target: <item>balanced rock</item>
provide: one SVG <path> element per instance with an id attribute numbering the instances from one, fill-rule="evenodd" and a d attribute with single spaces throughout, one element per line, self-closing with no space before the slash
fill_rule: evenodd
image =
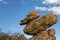
<path id="1" fill-rule="evenodd" d="M 24 33 L 31 35 L 34 35 L 38 33 L 43 30 L 45 30 L 53 25 L 57 22 L 57 16 L 53 14 L 46 14 L 46 15 L 42 17 L 37 20 L 34 20 L 28 23 L 24 29 Z"/>
<path id="2" fill-rule="evenodd" d="M 40 16 L 39 12 L 35 11 L 30 13 L 29 13 L 25 19 L 21 20 L 20 26 L 21 25 L 28 24 L 29 22 L 39 17 Z"/>
<path id="3" fill-rule="evenodd" d="M 38 12 L 37 11 L 33 11 L 35 12 L 30 12 L 32 13 L 28 14 L 26 18 L 22 20 L 21 21 L 20 25 L 22 25 L 26 24 L 26 25 L 23 31 L 25 31 L 23 32 L 29 35 L 33 35 L 33 37 L 27 40 L 56 40 L 55 34 L 55 32 L 56 34 L 55 29 L 47 29 L 50 27 L 55 24 L 56 24 L 57 20 L 57 16 L 54 14 L 47 14 L 39 18 L 38 17 L 40 16 Z"/>

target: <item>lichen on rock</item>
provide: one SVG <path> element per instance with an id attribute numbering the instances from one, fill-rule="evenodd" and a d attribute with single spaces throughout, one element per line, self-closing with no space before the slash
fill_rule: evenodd
<path id="1" fill-rule="evenodd" d="M 28 34 L 28 35 L 33 35 L 33 37 L 28 40 L 56 40 L 55 34 L 56 32 L 55 32 L 55 29 L 48 29 L 50 27 L 53 25 L 57 23 L 57 16 L 55 14 L 47 14 L 39 18 L 38 18 L 40 15 L 39 12 L 35 11 L 28 14 L 27 17 L 20 21 L 20 25 L 23 25 L 26 24 L 25 28 L 24 29 L 23 31 L 24 31 L 24 33 Z M 48 29 L 48 30 L 47 29 Z"/>

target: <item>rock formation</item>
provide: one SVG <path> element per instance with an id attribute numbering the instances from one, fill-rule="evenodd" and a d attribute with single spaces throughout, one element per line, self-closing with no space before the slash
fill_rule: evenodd
<path id="1" fill-rule="evenodd" d="M 21 21 L 20 25 L 22 25 L 26 24 L 26 26 L 23 31 L 25 31 L 23 32 L 29 35 L 33 35 L 33 37 L 28 40 L 56 40 L 55 34 L 55 32 L 56 34 L 55 29 L 47 29 L 50 27 L 55 24 L 56 24 L 57 20 L 57 16 L 54 14 L 47 14 L 39 18 L 38 19 L 39 15 L 40 17 L 39 12 L 36 11 L 29 13 L 26 18 Z"/>
<path id="2" fill-rule="evenodd" d="M 37 11 L 33 11 L 35 12 L 32 12 L 25 16 L 27 16 L 25 19 L 21 20 L 20 26 L 21 25 L 22 25 L 26 24 L 35 19 L 39 17 L 40 16 L 38 12 Z"/>

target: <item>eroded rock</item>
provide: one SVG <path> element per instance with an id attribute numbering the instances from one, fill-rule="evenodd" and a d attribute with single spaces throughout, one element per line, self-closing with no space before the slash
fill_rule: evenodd
<path id="1" fill-rule="evenodd" d="M 44 30 L 50 27 L 56 23 L 57 21 L 57 16 L 53 14 L 46 14 L 46 15 L 38 19 L 39 20 L 34 20 L 28 23 L 24 29 L 24 31 L 26 34 L 33 35 L 37 34 L 39 31 Z"/>
<path id="2" fill-rule="evenodd" d="M 55 34 L 55 30 L 53 29 L 48 29 L 50 30 L 46 30 L 42 31 L 36 35 L 35 35 L 31 38 L 28 40 L 56 40 Z"/>
<path id="3" fill-rule="evenodd" d="M 24 33 L 28 34 L 28 35 L 33 35 L 33 37 L 27 40 L 56 40 L 55 34 L 56 32 L 55 32 L 55 29 L 48 29 L 50 27 L 53 25 L 56 24 L 57 21 L 57 16 L 55 14 L 47 14 L 41 17 L 41 18 L 38 18 L 40 16 L 39 13 L 37 11 L 32 12 L 32 13 L 28 14 L 27 17 L 25 19 L 21 20 L 21 22 L 20 25 L 23 25 L 26 24 L 26 25 L 23 31 L 24 31 Z M 48 30 L 47 29 L 48 29 Z"/>
<path id="4" fill-rule="evenodd" d="M 26 16 L 26 18 L 22 20 L 21 21 L 20 25 L 28 24 L 29 22 L 39 17 L 40 16 L 39 12 L 35 11 L 30 13 Z"/>

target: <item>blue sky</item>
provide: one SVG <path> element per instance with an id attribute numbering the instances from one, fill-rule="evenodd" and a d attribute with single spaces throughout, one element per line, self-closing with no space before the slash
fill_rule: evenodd
<path id="1" fill-rule="evenodd" d="M 19 26 L 20 20 L 24 19 L 29 12 L 38 11 L 41 15 L 42 16 L 48 13 L 53 13 L 57 15 L 58 17 L 58 22 L 50 28 L 55 28 L 56 32 L 56 34 L 57 40 L 59 40 L 60 34 L 59 29 L 60 31 L 60 26 L 59 28 L 60 24 L 60 0 L 0 0 L 0 28 L 2 28 L 2 31 L 7 32 L 12 32 L 13 33 L 18 31 L 19 32 L 24 34 L 23 31 L 23 30 L 25 26 L 26 25 L 21 26 L 20 24 Z M 25 36 L 29 38 L 31 36 L 28 37 L 28 35 L 25 35 Z"/>

